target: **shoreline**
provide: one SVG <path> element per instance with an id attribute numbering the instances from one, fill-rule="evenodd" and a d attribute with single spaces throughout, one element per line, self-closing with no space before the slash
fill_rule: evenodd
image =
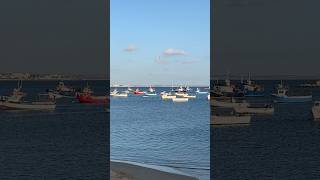
<path id="1" fill-rule="evenodd" d="M 112 161 L 114 160 L 110 161 L 110 172 L 111 180 L 151 180 L 149 179 L 156 180 L 198 180 L 197 178 L 187 175 L 172 168 L 163 167 L 150 165 L 146 165 L 138 163 L 122 161 Z"/>

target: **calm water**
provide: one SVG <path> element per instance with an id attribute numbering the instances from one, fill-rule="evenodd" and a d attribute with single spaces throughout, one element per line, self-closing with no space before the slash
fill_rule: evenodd
<path id="1" fill-rule="evenodd" d="M 275 105 L 275 114 L 272 116 L 255 116 L 249 126 L 227 127 L 218 128 L 212 127 L 211 130 L 211 171 L 212 179 L 221 179 L 225 180 L 230 179 L 244 180 L 269 179 L 309 179 L 320 179 L 320 127 L 319 123 L 313 121 L 311 110 L 312 102 L 305 104 L 282 104 Z M 264 84 L 267 92 L 271 93 L 279 81 L 258 81 L 259 84 Z M 301 83 L 307 83 L 304 81 L 286 81 L 285 83 L 291 86 L 294 91 L 301 92 L 305 92 L 301 88 L 295 87 Z M 315 87 L 312 91 L 314 100 L 320 100 L 320 89 Z M 249 99 L 249 101 L 262 101 L 260 102 L 272 101 L 271 97 L 256 99 Z"/>
<path id="2" fill-rule="evenodd" d="M 185 103 L 174 103 L 170 100 L 166 101 L 161 100 L 160 96 L 154 97 L 144 97 L 140 95 L 130 95 L 126 98 L 116 97 L 111 97 L 111 159 L 131 161 L 141 163 L 173 167 L 181 171 L 197 177 L 203 180 L 209 180 L 210 152 L 210 127 L 209 125 L 210 111 L 209 101 L 207 99 L 207 95 L 198 95 L 196 99 L 192 99 Z M 172 88 L 156 88 L 158 93 L 164 90 L 168 91 Z"/>
<path id="3" fill-rule="evenodd" d="M 57 109 L 53 112 L 37 112 L 15 111 L 0 111 L 0 179 L 70 179 L 105 179 L 109 177 L 108 166 L 109 153 L 108 149 L 109 145 L 108 116 L 104 111 L 104 107 L 93 105 L 86 105 L 80 104 L 73 100 L 63 100 L 57 102 Z M 34 99 L 37 93 L 43 93 L 46 89 L 55 88 L 58 82 L 52 81 L 48 82 L 40 81 L 25 81 L 23 84 L 23 91 L 29 94 L 29 99 Z M 97 94 L 105 94 L 108 86 L 108 82 L 102 81 L 89 81 L 89 84 Z M 9 95 L 18 82 L 2 82 L 0 84 L 0 95 Z M 80 87 L 85 86 L 87 82 L 83 81 L 65 81 L 65 84 Z"/>

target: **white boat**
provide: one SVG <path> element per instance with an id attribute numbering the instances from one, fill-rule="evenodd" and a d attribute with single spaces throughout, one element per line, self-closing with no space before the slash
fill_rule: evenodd
<path id="1" fill-rule="evenodd" d="M 315 103 L 314 101 L 314 104 L 312 108 L 312 113 L 315 120 L 320 120 L 320 101 L 316 101 Z"/>
<path id="2" fill-rule="evenodd" d="M 246 102 L 235 102 L 232 100 L 231 102 L 227 101 L 219 101 L 215 99 L 211 99 L 210 102 L 211 106 L 218 107 L 234 108 L 235 107 L 248 107 L 250 104 Z"/>
<path id="3" fill-rule="evenodd" d="M 161 94 L 161 98 L 164 100 L 171 99 L 175 99 L 176 97 L 177 96 L 170 94 L 172 93 L 166 93 L 162 95 Z"/>
<path id="4" fill-rule="evenodd" d="M 212 115 L 214 116 L 211 116 L 210 124 L 213 125 L 237 125 L 246 124 L 250 124 L 251 120 L 251 116 L 246 115 L 246 116 L 227 115 L 220 116 L 216 115 Z"/>
<path id="5" fill-rule="evenodd" d="M 240 114 L 268 114 L 270 115 L 274 113 L 274 108 L 272 107 L 251 107 L 241 106 L 238 106 L 234 107 L 235 112 L 239 113 Z"/>
<path id="6" fill-rule="evenodd" d="M 289 96 L 287 95 L 288 91 L 288 88 L 284 87 L 281 80 L 281 84 L 278 85 L 277 92 L 276 94 L 271 94 L 276 98 L 275 101 L 277 103 L 300 103 L 311 102 L 312 100 L 312 95 L 302 96 Z"/>
<path id="7" fill-rule="evenodd" d="M 210 94 L 208 94 L 207 99 L 210 100 Z"/>
<path id="8" fill-rule="evenodd" d="M 188 98 L 172 98 L 172 101 L 175 102 L 187 102 L 188 100 Z"/>
<path id="9" fill-rule="evenodd" d="M 196 90 L 196 93 L 201 94 L 207 94 L 209 92 L 204 91 L 200 91 L 200 89 L 198 87 Z"/>

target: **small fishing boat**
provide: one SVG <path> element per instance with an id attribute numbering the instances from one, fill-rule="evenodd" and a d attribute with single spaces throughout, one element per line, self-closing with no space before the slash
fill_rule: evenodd
<path id="1" fill-rule="evenodd" d="M 311 102 L 312 100 L 312 95 L 300 96 L 289 96 L 287 95 L 288 91 L 288 88 L 284 87 L 281 81 L 281 84 L 278 85 L 277 92 L 276 94 L 271 94 L 276 98 L 275 101 L 277 103 L 300 103 Z"/>
<path id="2" fill-rule="evenodd" d="M 315 101 L 313 106 L 312 109 L 312 113 L 315 120 L 320 120 L 320 101 Z"/>
<path id="3" fill-rule="evenodd" d="M 196 88 L 196 93 L 201 94 L 207 94 L 209 92 L 204 91 L 200 91 L 200 89 L 198 88 Z"/>
<path id="4" fill-rule="evenodd" d="M 137 88 L 134 92 L 134 94 L 138 95 L 145 94 L 145 92 L 141 91 Z"/>
<path id="5" fill-rule="evenodd" d="M 78 99 L 79 103 L 94 104 L 105 104 L 109 103 L 109 99 L 108 96 L 96 96 L 92 95 L 93 93 L 93 89 L 92 91 L 88 84 L 87 83 L 87 86 L 84 88 L 83 88 L 82 92 L 76 94 L 76 98 Z"/>
<path id="6" fill-rule="evenodd" d="M 234 107 L 235 112 L 239 114 L 261 114 L 272 115 L 274 113 L 274 109 L 273 107 L 269 105 L 264 105 L 266 106 L 259 106 L 261 107 L 257 106 L 256 107 L 252 106 L 238 106 Z"/>
<path id="7" fill-rule="evenodd" d="M 23 99 L 26 95 L 27 94 L 21 91 L 22 87 L 22 82 L 18 84 L 18 88 L 15 88 L 11 96 L 5 96 L 1 97 L 1 101 L 0 103 L 1 109 L 12 110 L 39 110 L 50 111 L 55 110 L 56 106 L 56 104 L 54 100 L 49 98 L 48 100 L 48 94 L 39 94 L 39 100 L 37 101 L 30 102 Z M 42 99 L 41 97 L 46 97 L 46 99 Z"/>
<path id="8" fill-rule="evenodd" d="M 186 102 L 190 99 L 186 98 L 172 98 L 172 101 L 175 102 Z"/>
<path id="9" fill-rule="evenodd" d="M 213 125 L 237 125 L 250 124 L 251 120 L 251 116 L 247 115 L 243 116 L 233 115 L 222 115 L 224 116 L 216 115 L 212 115 L 211 117 L 210 124 Z"/>
<path id="10" fill-rule="evenodd" d="M 146 91 L 145 96 L 157 96 L 157 93 L 151 93 L 147 92 Z"/>

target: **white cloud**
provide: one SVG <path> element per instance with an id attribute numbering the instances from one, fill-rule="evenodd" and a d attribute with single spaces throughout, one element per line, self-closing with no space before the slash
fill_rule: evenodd
<path id="1" fill-rule="evenodd" d="M 176 56 L 187 55 L 187 53 L 183 50 L 175 49 L 171 48 L 167 48 L 169 49 L 164 50 L 163 54 L 167 56 Z"/>
<path id="2" fill-rule="evenodd" d="M 129 44 L 128 47 L 127 47 L 124 49 L 123 50 L 127 52 L 133 52 L 137 50 L 136 46 L 132 44 Z"/>

